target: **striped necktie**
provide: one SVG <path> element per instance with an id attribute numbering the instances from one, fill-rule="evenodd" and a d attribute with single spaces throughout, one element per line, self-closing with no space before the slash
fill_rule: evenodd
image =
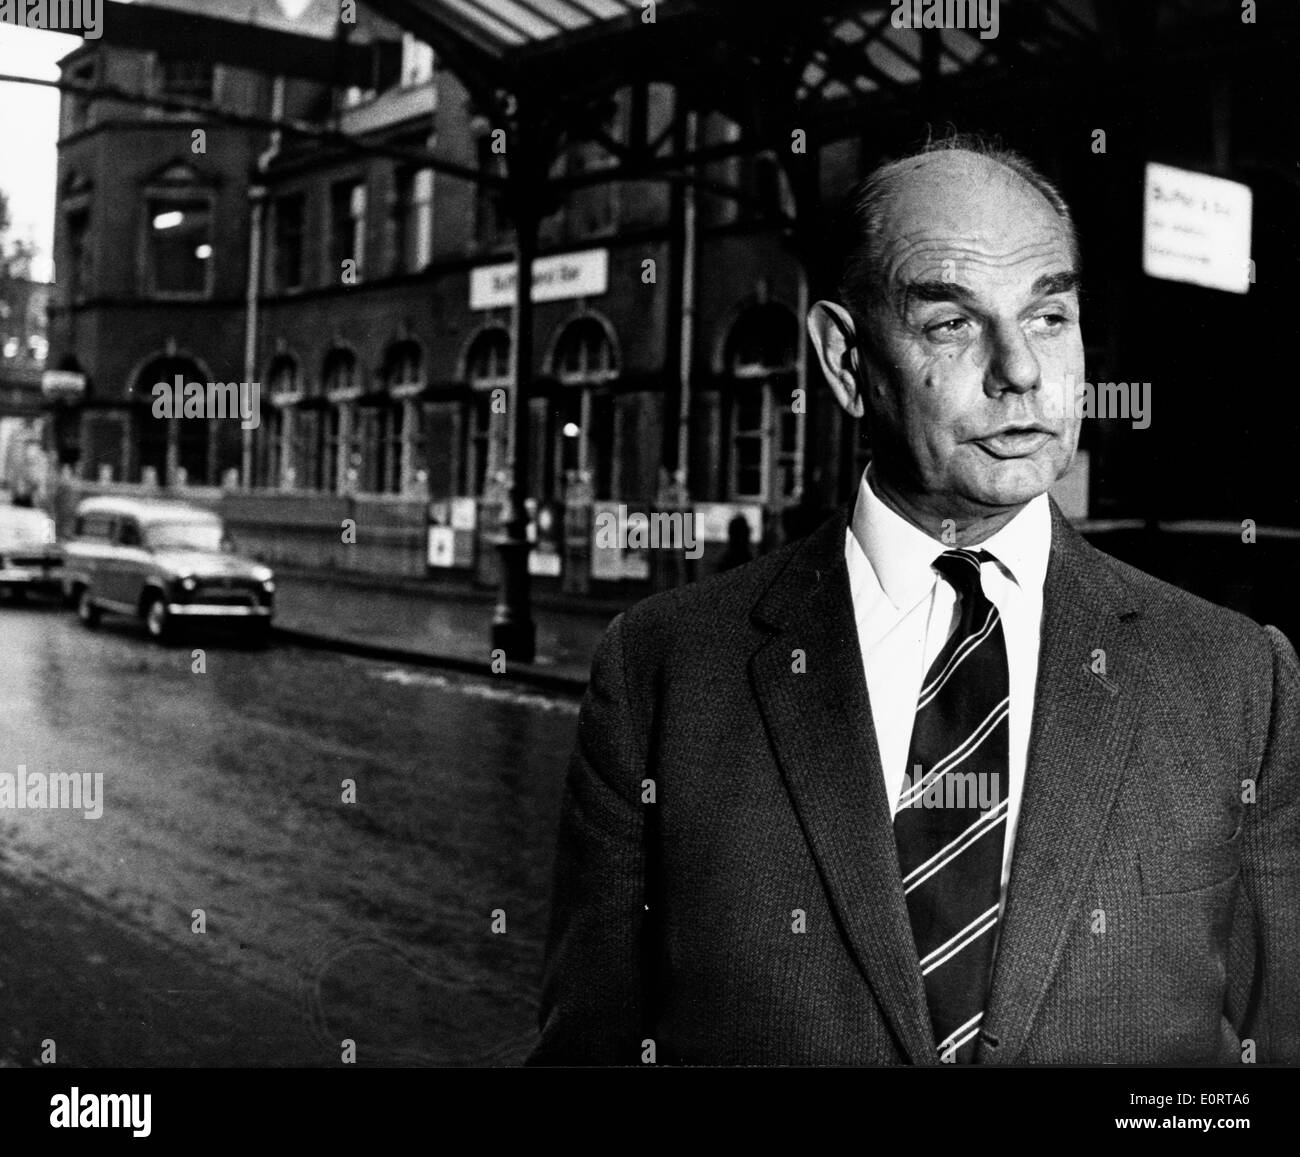
<path id="1" fill-rule="evenodd" d="M 918 701 L 905 778 L 894 825 L 905 895 L 939 1055 L 941 1061 L 968 1063 L 973 1059 L 991 972 L 999 904 L 1007 802 L 1009 681 L 1006 649 L 999 611 L 984 594 L 980 581 L 980 562 L 994 560 L 986 551 L 947 550 L 932 566 L 957 589 L 960 599 L 959 623 L 925 676 Z"/>

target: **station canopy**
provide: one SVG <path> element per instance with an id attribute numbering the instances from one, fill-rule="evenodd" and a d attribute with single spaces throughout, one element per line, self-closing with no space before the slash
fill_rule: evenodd
<path id="1" fill-rule="evenodd" d="M 364 87 L 394 72 L 392 51 L 403 30 L 430 44 L 489 114 L 524 103 L 559 121 L 627 84 L 660 82 L 675 86 L 693 107 L 717 110 L 749 127 L 769 116 L 794 117 L 825 141 L 855 134 L 865 111 L 886 113 L 891 102 L 914 107 L 918 90 L 979 91 L 989 82 L 1022 84 L 1044 76 L 1060 80 L 1073 69 L 1122 66 L 1124 49 L 1156 31 L 1173 47 L 1166 30 L 1187 24 L 1226 29 L 1221 17 L 1237 9 L 1236 0 L 1156 0 L 1139 7 L 1126 0 L 357 0 L 362 17 L 355 25 L 340 23 L 337 0 L 284 0 L 277 15 L 276 0 L 149 0 L 128 4 L 109 1 L 104 36 L 146 49 L 198 51 L 214 60 Z"/>
<path id="2" fill-rule="evenodd" d="M 670 83 L 696 94 L 702 104 L 721 108 L 764 97 L 805 108 L 853 105 L 875 94 L 897 95 L 919 83 L 970 71 L 1049 61 L 1097 50 L 1100 7 L 1108 0 L 799 0 L 760 2 L 748 0 L 600 0 L 362 0 L 368 8 L 428 41 L 472 89 L 528 95 L 562 106 L 637 79 Z M 966 24 L 924 33 L 934 15 L 941 23 Z"/>

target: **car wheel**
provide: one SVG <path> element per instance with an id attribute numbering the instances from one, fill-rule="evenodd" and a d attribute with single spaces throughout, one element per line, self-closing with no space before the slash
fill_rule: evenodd
<path id="1" fill-rule="evenodd" d="M 145 613 L 145 626 L 150 637 L 157 642 L 165 642 L 169 640 L 171 635 L 171 617 L 168 612 L 164 599 L 160 596 L 154 596 L 149 603 Z"/>
<path id="2" fill-rule="evenodd" d="M 89 587 L 81 587 L 77 599 L 77 614 L 82 623 L 92 629 L 98 627 L 101 619 L 101 610 L 93 603 Z"/>

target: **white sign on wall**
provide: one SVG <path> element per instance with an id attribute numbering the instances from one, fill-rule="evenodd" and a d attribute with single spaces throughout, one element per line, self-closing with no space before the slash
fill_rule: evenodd
<path id="1" fill-rule="evenodd" d="M 604 295 L 608 288 L 608 249 L 598 249 L 543 257 L 534 260 L 532 301 L 538 302 Z M 475 310 L 508 307 L 514 305 L 517 276 L 517 262 L 475 268 L 470 273 L 470 309 Z"/>
<path id="2" fill-rule="evenodd" d="M 454 566 L 455 556 L 455 548 L 454 531 L 449 527 L 436 525 L 428 527 L 428 553 L 427 562 L 430 567 L 447 568 Z"/>
<path id="3" fill-rule="evenodd" d="M 41 387 L 44 395 L 51 398 L 77 398 L 86 392 L 86 378 L 83 373 L 69 371 L 47 370 L 42 373 Z"/>
<path id="4" fill-rule="evenodd" d="M 1217 177 L 1150 162 L 1146 167 L 1143 268 L 1146 275 L 1244 294 L 1253 280 L 1250 253 L 1252 213 L 1252 191 L 1247 185 Z"/>
<path id="5" fill-rule="evenodd" d="M 450 503 L 450 525 L 453 530 L 460 531 L 473 531 L 477 524 L 477 501 L 471 497 L 453 497 Z"/>

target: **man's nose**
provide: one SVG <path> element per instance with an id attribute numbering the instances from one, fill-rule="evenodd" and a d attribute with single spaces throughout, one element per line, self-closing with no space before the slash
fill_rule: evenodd
<path id="1" fill-rule="evenodd" d="M 1041 369 L 1034 351 L 1020 325 L 1006 324 L 995 327 L 992 332 L 990 356 L 985 378 L 985 392 L 992 396 L 1008 391 L 1022 394 L 1039 386 L 1041 378 Z"/>

